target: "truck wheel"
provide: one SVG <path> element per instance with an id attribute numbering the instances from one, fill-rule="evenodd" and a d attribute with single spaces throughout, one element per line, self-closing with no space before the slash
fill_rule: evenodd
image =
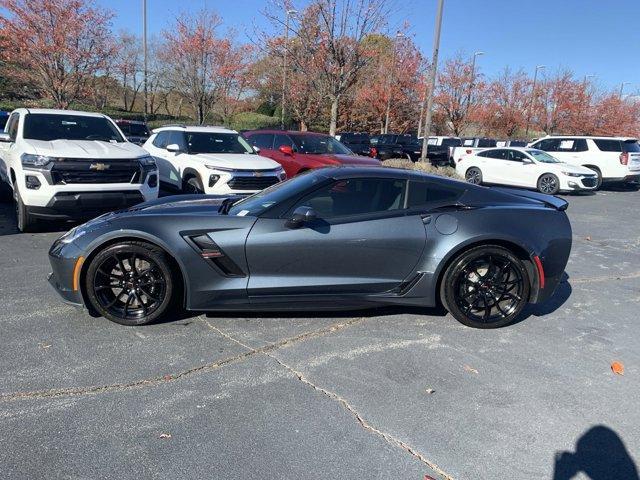
<path id="1" fill-rule="evenodd" d="M 29 213 L 28 208 L 23 202 L 20 195 L 16 185 L 15 187 L 15 196 L 16 208 L 17 226 L 19 231 L 24 232 L 29 232 L 34 231 L 37 222 L 35 218 Z"/>

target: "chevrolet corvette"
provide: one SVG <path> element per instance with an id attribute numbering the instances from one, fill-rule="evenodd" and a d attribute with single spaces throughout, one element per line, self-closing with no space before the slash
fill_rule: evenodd
<path id="1" fill-rule="evenodd" d="M 481 186 L 407 170 L 378 167 L 335 167 L 313 170 L 245 198 L 201 195 L 165 197 L 105 215 L 72 229 L 54 242 L 49 253 L 52 271 L 48 279 L 66 302 L 86 307 L 89 313 L 125 325 L 142 325 L 170 316 L 174 310 L 219 311 L 347 310 L 388 305 L 428 307 L 443 306 L 461 323 L 475 328 L 496 328 L 516 321 L 528 303 L 540 303 L 551 297 L 561 280 L 570 253 L 572 234 L 564 199 L 529 191 Z"/>

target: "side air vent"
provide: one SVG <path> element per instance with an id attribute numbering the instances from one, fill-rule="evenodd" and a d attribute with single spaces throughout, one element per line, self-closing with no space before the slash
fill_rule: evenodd
<path id="1" fill-rule="evenodd" d="M 208 262 L 213 265 L 226 276 L 231 277 L 242 277 L 246 276 L 244 271 L 228 257 L 220 247 L 206 234 L 199 234 L 185 237 L 196 251 Z"/>

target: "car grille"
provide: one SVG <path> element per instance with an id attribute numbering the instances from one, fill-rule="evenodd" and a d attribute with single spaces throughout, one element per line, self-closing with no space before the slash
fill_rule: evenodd
<path id="1" fill-rule="evenodd" d="M 261 190 L 279 182 L 278 176 L 264 176 L 260 177 L 256 176 L 237 176 L 228 181 L 229 188 L 233 190 Z"/>
<path id="2" fill-rule="evenodd" d="M 53 166 L 51 170 L 52 179 L 54 184 L 82 184 L 105 183 L 141 183 L 141 169 L 138 161 L 134 159 L 116 160 L 90 160 L 64 160 L 56 162 Z"/>
<path id="3" fill-rule="evenodd" d="M 595 187 L 597 183 L 597 178 L 593 177 L 584 177 L 582 180 L 583 185 L 587 187 Z"/>

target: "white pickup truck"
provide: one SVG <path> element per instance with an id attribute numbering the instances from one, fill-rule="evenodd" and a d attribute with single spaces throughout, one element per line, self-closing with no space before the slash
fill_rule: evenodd
<path id="1" fill-rule="evenodd" d="M 451 157 L 454 166 L 458 164 L 461 158 L 466 155 L 474 154 L 487 148 L 492 148 L 497 146 L 497 142 L 495 139 L 480 137 L 470 137 L 468 138 L 461 138 L 462 144 L 463 145 L 452 148 Z"/>
<path id="2" fill-rule="evenodd" d="M 111 119 L 103 114 L 62 110 L 20 108 L 13 111 L 0 138 L 0 181 L 7 184 L 16 202 L 18 229 L 23 232 L 32 229 L 39 219 L 52 220 L 86 220 L 108 211 L 126 207 L 158 197 L 158 171 L 154 160 L 144 149 L 129 142 Z"/>

